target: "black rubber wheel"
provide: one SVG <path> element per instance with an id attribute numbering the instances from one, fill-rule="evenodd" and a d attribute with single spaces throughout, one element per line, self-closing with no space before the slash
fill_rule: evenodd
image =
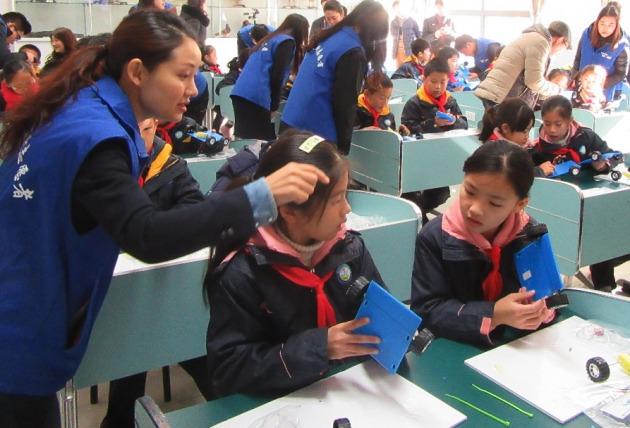
<path id="1" fill-rule="evenodd" d="M 422 355 L 433 341 L 434 337 L 432 332 L 426 328 L 424 328 L 414 337 L 410 344 L 409 348 L 414 354 L 418 355 Z"/>
<path id="2" fill-rule="evenodd" d="M 569 301 L 568 296 L 562 293 L 556 293 L 547 297 L 545 302 L 548 309 L 559 309 L 565 307 L 569 305 Z"/>
<path id="3" fill-rule="evenodd" d="M 351 424 L 349 420 L 350 419 L 344 418 L 338 418 L 340 419 L 336 419 L 333 424 L 333 428 L 351 428 Z"/>
<path id="4" fill-rule="evenodd" d="M 613 181 L 618 181 L 621 177 L 621 173 L 618 171 L 615 170 L 611 172 L 611 177 Z"/>
<path id="5" fill-rule="evenodd" d="M 580 170 L 580 168 L 579 168 L 575 166 L 571 167 L 569 171 L 572 176 L 577 176 L 579 174 Z"/>
<path id="6" fill-rule="evenodd" d="M 590 155 L 592 161 L 597 161 L 601 159 L 602 155 L 599 151 L 595 151 L 591 153 L 591 157 Z"/>
<path id="7" fill-rule="evenodd" d="M 604 358 L 600 357 L 594 357 L 589 359 L 586 363 L 586 367 L 587 373 L 590 379 L 594 382 L 602 382 L 608 379 L 610 375 L 610 369 L 609 365 Z"/>
<path id="8" fill-rule="evenodd" d="M 358 303 L 362 300 L 366 292 L 369 285 L 369 281 L 363 276 L 359 276 L 348 288 L 346 291 L 346 295 L 353 301 Z"/>

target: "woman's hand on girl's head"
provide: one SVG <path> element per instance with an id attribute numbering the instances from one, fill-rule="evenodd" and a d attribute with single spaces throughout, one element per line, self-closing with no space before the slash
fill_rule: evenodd
<path id="1" fill-rule="evenodd" d="M 300 204 L 308 200 L 308 198 L 314 191 L 317 182 L 328 183 L 329 179 L 322 170 L 312 165 L 291 162 L 276 171 L 265 178 L 273 196 L 277 206 L 281 206 L 290 203 Z"/>
<path id="2" fill-rule="evenodd" d="M 522 289 L 517 293 L 512 293 L 498 300 L 495 305 L 491 323 L 491 327 L 494 328 L 500 325 L 508 325 L 515 328 L 526 330 L 535 330 L 547 319 L 549 310 L 547 308 L 543 298 L 535 302 L 532 301 L 535 292 Z"/>
<path id="3" fill-rule="evenodd" d="M 382 341 L 378 337 L 368 335 L 354 334 L 353 331 L 369 323 L 369 318 L 364 317 L 332 326 L 328 330 L 328 357 L 331 361 L 350 357 L 354 357 L 378 353 L 378 349 L 371 346 L 364 346 L 367 344 L 378 344 Z"/>
<path id="4" fill-rule="evenodd" d="M 545 176 L 548 176 L 552 174 L 555 170 L 555 165 L 548 161 L 546 162 L 545 162 L 538 166 L 542 169 L 543 173 L 544 171 Z"/>

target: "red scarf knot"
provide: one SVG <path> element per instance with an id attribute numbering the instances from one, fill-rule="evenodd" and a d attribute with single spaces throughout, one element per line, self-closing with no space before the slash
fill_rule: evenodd
<path id="1" fill-rule="evenodd" d="M 445 105 L 448 100 L 448 95 L 447 91 L 443 92 L 438 99 L 434 97 L 426 91 L 426 88 L 424 84 L 421 88 L 426 96 L 433 104 L 437 106 L 438 110 L 441 112 L 446 113 L 445 106 Z"/>
<path id="2" fill-rule="evenodd" d="M 280 264 L 271 264 L 274 270 L 293 283 L 297 285 L 310 288 L 314 288 L 316 292 L 317 310 L 317 317 L 318 327 L 329 327 L 337 324 L 334 311 L 327 296 L 324 291 L 324 286 L 326 282 L 333 275 L 333 269 L 321 278 L 317 275 L 303 268 L 295 266 L 291 266 Z"/>
<path id="3" fill-rule="evenodd" d="M 485 301 L 496 301 L 501 293 L 503 284 L 502 277 L 499 271 L 501 255 L 501 247 L 497 245 L 492 245 L 491 249 L 485 251 L 492 263 L 492 270 L 484 280 L 482 285 Z"/>

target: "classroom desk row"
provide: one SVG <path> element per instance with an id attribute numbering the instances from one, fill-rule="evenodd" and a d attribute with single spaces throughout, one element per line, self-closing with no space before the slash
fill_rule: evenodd
<path id="1" fill-rule="evenodd" d="M 517 396 L 505 390 L 464 364 L 464 360 L 484 352 L 476 347 L 444 339 L 437 339 L 421 357 L 408 353 L 397 374 L 409 380 L 466 415 L 468 419 L 460 426 L 480 427 L 501 426 L 486 416 L 471 409 L 460 403 L 448 400 L 443 394 L 455 394 L 483 409 L 510 421 L 514 427 L 546 427 L 591 428 L 594 424 L 584 413 L 563 425 L 522 400 Z M 179 410 L 161 416 L 157 408 L 152 415 L 165 421 L 173 428 L 207 427 L 221 422 L 266 403 L 271 399 L 244 395 L 235 395 Z M 630 300 L 621 297 L 580 289 L 566 289 L 571 303 L 559 317 L 565 319 L 572 315 L 576 315 L 609 328 L 630 326 Z M 503 398 L 534 414 L 531 418 L 510 409 L 496 400 L 471 388 L 473 383 L 485 389 L 494 391 Z M 144 421 L 148 424 L 139 423 L 139 428 L 153 427 L 150 417 L 137 405 L 136 409 L 138 421 Z M 586 370 L 575 375 L 586 377 Z M 532 365 L 538 364 L 535 360 Z"/>

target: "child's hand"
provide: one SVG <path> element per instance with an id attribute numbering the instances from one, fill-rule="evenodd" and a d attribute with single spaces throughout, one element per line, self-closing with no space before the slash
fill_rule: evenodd
<path id="1" fill-rule="evenodd" d="M 367 127 L 361 129 L 368 130 L 380 130 L 382 129 L 377 126 L 369 126 Z"/>
<path id="2" fill-rule="evenodd" d="M 492 328 L 502 325 L 508 325 L 515 328 L 526 330 L 536 330 L 549 315 L 549 311 L 546 306 L 544 299 L 541 299 L 535 302 L 531 301 L 536 291 L 529 291 L 522 289 L 517 293 L 512 293 L 496 301 L 491 323 Z"/>
<path id="3" fill-rule="evenodd" d="M 457 86 L 453 88 L 453 92 L 460 92 L 464 91 L 464 86 Z"/>
<path id="4" fill-rule="evenodd" d="M 277 206 L 293 203 L 300 204 L 306 201 L 313 192 L 317 183 L 320 182 L 327 184 L 329 180 L 325 173 L 313 165 L 291 162 L 265 178 L 273 196 Z"/>
<path id="5" fill-rule="evenodd" d="M 599 172 L 603 172 L 609 169 L 609 163 L 605 160 L 598 160 L 592 162 L 592 166 L 595 171 Z"/>
<path id="6" fill-rule="evenodd" d="M 379 350 L 374 347 L 363 345 L 368 344 L 377 344 L 381 342 L 380 338 L 375 336 L 354 334 L 353 331 L 369 323 L 369 318 L 366 317 L 338 324 L 328 329 L 328 356 L 330 360 L 334 360 L 371 354 L 377 354 Z"/>
<path id="7" fill-rule="evenodd" d="M 410 131 L 406 126 L 401 124 L 398 129 L 398 133 L 402 136 L 408 136 L 410 135 Z"/>
<path id="8" fill-rule="evenodd" d="M 447 126 L 455 124 L 456 118 L 452 114 L 446 114 L 452 118 L 452 120 L 443 119 L 439 117 L 436 114 L 435 121 L 436 125 L 439 127 Z"/>
<path id="9" fill-rule="evenodd" d="M 548 161 L 538 166 L 542 169 L 543 173 L 544 171 L 545 176 L 549 176 L 550 175 L 555 171 L 555 165 Z"/>

